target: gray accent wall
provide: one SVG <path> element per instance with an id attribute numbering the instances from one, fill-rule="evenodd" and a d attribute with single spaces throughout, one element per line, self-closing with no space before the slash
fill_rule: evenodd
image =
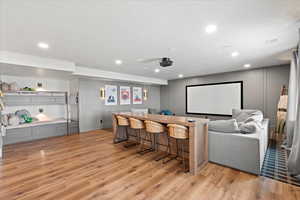
<path id="1" fill-rule="evenodd" d="M 265 117 L 270 118 L 271 127 L 275 127 L 277 103 L 279 99 L 281 86 L 285 85 L 288 86 L 289 78 L 289 65 L 283 65 L 281 66 L 276 66 L 235 72 L 231 72 L 190 78 L 183 79 L 171 80 L 167 86 L 161 86 L 161 109 L 169 109 L 177 115 L 186 115 L 185 112 L 186 101 L 185 96 L 185 86 L 187 85 L 211 83 L 234 81 L 243 81 L 244 85 L 244 109 L 259 109 L 263 111 Z M 221 118 L 219 117 L 207 116 L 212 119 Z"/>
<path id="2" fill-rule="evenodd" d="M 108 81 L 103 81 L 87 79 L 79 79 L 79 114 L 80 132 L 84 132 L 97 129 L 108 128 L 112 128 L 112 112 L 129 111 L 133 108 L 149 108 L 152 112 L 156 112 L 160 111 L 160 86 L 155 86 L 134 84 L 122 82 Z M 104 88 L 106 84 L 107 85 L 127 86 L 136 87 L 140 87 L 148 89 L 148 98 L 145 102 L 143 99 L 143 104 L 139 105 L 124 105 L 108 106 L 104 105 L 104 100 L 100 99 L 100 88 Z M 118 96 L 119 94 L 119 86 L 118 88 Z M 119 105 L 119 98 L 118 103 Z"/>

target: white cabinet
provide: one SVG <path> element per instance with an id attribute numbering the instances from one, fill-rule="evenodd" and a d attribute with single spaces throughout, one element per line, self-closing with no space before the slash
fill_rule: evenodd
<path id="1" fill-rule="evenodd" d="M 6 136 L 2 139 L 4 140 L 4 144 L 12 144 L 22 142 L 30 141 L 47 138 L 51 137 L 67 135 L 68 131 L 67 130 L 67 123 L 58 123 L 56 124 L 48 124 L 29 127 L 19 128 L 8 129 L 6 133 Z"/>

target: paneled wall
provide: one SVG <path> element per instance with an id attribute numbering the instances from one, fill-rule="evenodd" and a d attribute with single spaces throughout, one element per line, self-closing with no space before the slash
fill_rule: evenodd
<path id="1" fill-rule="evenodd" d="M 277 66 L 236 72 L 232 72 L 212 75 L 195 77 L 191 78 L 173 80 L 166 86 L 161 86 L 161 109 L 169 109 L 178 115 L 185 115 L 185 106 L 186 102 L 185 97 L 185 85 L 213 83 L 231 81 L 244 81 L 244 108 L 251 109 L 259 109 L 263 111 L 265 116 L 271 120 L 271 126 L 274 127 L 276 116 L 276 109 L 280 94 L 280 90 L 283 85 L 288 86 L 289 74 L 289 65 L 285 65 L 281 66 Z M 213 119 L 216 117 L 207 116 Z"/>

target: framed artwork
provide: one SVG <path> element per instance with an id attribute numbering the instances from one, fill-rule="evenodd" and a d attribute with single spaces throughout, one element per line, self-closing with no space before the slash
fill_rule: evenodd
<path id="1" fill-rule="evenodd" d="M 133 87 L 133 91 L 132 96 L 133 100 L 133 104 L 142 104 L 142 88 L 140 87 Z"/>
<path id="2" fill-rule="evenodd" d="M 118 101 L 117 103 L 117 86 L 113 85 L 105 85 L 105 105 L 117 105 Z"/>
<path id="3" fill-rule="evenodd" d="M 131 104 L 131 92 L 130 87 L 126 86 L 120 86 L 120 105 L 127 105 Z"/>

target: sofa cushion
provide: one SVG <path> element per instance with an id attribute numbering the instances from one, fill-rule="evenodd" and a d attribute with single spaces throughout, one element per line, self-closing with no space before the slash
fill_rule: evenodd
<path id="1" fill-rule="evenodd" d="M 262 128 L 261 125 L 258 124 L 261 124 L 255 121 L 250 121 L 248 122 L 242 122 L 238 123 L 239 128 L 241 133 L 246 134 L 254 133 L 261 129 Z"/>
<path id="2" fill-rule="evenodd" d="M 239 122 L 248 122 L 252 121 L 261 122 L 263 119 L 263 113 L 261 111 L 257 110 L 252 110 L 242 109 L 244 110 L 238 109 L 232 109 L 232 118 L 236 119 L 238 123 Z"/>
<path id="3" fill-rule="evenodd" d="M 149 113 L 149 109 L 148 108 L 138 109 L 132 108 L 131 111 L 132 113 L 141 114 L 148 114 Z"/>
<path id="4" fill-rule="evenodd" d="M 236 133 L 240 132 L 239 127 L 238 129 L 238 124 L 236 120 L 237 119 L 231 119 L 229 120 L 224 120 L 210 121 L 208 125 L 208 129 L 211 131 L 214 131 L 226 133 Z"/>

